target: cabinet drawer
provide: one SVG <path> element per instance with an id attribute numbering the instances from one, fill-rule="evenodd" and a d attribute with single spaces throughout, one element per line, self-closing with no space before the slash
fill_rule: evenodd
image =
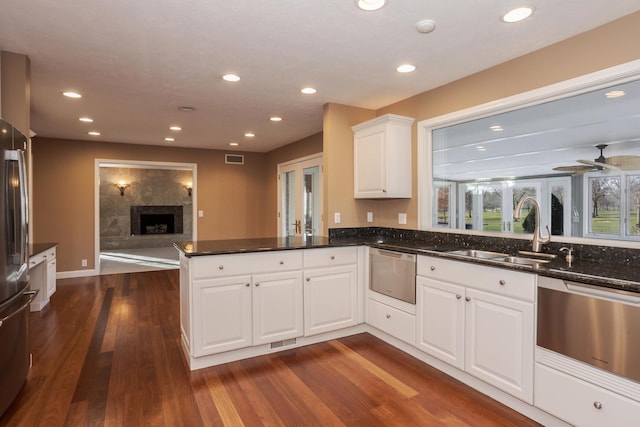
<path id="1" fill-rule="evenodd" d="M 45 252 L 40 252 L 42 253 L 35 254 L 29 257 L 29 267 L 33 267 L 45 261 Z"/>
<path id="2" fill-rule="evenodd" d="M 235 254 L 227 255 L 194 257 L 191 259 L 192 279 L 214 277 L 221 277 L 247 274 L 276 272 L 281 271 L 298 270 L 302 268 L 302 251 L 275 251 L 263 253 Z"/>
<path id="3" fill-rule="evenodd" d="M 535 373 L 536 377 L 535 398 L 534 405 L 572 424 L 582 426 L 620 426 L 631 425 L 637 421 L 637 416 L 640 412 L 640 403 L 627 398 L 541 364 L 536 364 Z"/>
<path id="4" fill-rule="evenodd" d="M 304 268 L 324 267 L 328 267 L 336 265 L 355 264 L 357 263 L 357 247 L 340 247 L 338 248 L 327 248 L 309 249 L 304 252 Z"/>
<path id="5" fill-rule="evenodd" d="M 395 308 L 371 299 L 368 299 L 368 323 L 373 326 L 397 338 L 410 344 L 415 345 L 415 316 Z"/>
<path id="6" fill-rule="evenodd" d="M 531 302 L 535 301 L 535 275 L 506 269 L 481 265 L 469 262 L 457 261 L 434 257 L 418 256 L 417 267 L 417 275 L 433 279 L 459 284 L 497 294 L 516 298 Z"/>

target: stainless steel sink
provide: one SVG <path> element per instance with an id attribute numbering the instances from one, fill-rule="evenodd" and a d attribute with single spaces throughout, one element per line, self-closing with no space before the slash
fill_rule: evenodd
<path id="1" fill-rule="evenodd" d="M 530 265 L 532 266 L 547 263 L 551 260 L 543 259 L 527 258 L 523 257 L 513 256 L 507 256 L 502 258 L 492 258 L 493 261 L 505 262 L 506 263 L 520 265 Z"/>
<path id="2" fill-rule="evenodd" d="M 510 256 L 507 254 L 488 251 L 469 249 L 462 250 L 457 250 L 448 252 L 449 254 L 462 256 L 481 259 L 485 259 L 504 258 Z"/>

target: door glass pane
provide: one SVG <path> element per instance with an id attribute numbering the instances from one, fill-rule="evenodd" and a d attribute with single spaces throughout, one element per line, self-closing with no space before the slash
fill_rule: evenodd
<path id="1" fill-rule="evenodd" d="M 487 186 L 483 186 L 482 191 L 482 230 L 491 231 L 502 231 L 502 207 L 503 193 L 502 188 Z"/>
<path id="2" fill-rule="evenodd" d="M 620 235 L 620 177 L 593 177 L 589 179 L 591 211 L 591 219 L 589 232 L 596 234 L 611 234 Z"/>
<path id="3" fill-rule="evenodd" d="M 557 186 L 551 186 L 551 235 L 565 235 L 564 230 L 564 212 L 566 200 L 565 199 L 565 185 L 559 185 Z"/>
<path id="4" fill-rule="evenodd" d="M 527 201 L 522 207 L 521 215 L 519 220 L 514 219 L 513 226 L 513 232 L 521 234 L 532 234 L 535 228 L 536 214 L 537 214 L 532 202 Z M 513 187 L 513 199 L 512 210 L 514 210 L 518 202 L 523 198 L 529 196 L 536 198 L 538 201 L 536 187 Z M 540 209 L 545 209 L 542 205 Z"/>
<path id="5" fill-rule="evenodd" d="M 312 235 L 319 231 L 319 167 L 315 166 L 303 169 L 304 182 L 303 185 L 303 215 L 304 221 L 303 225 L 304 235 Z"/>
<path id="6" fill-rule="evenodd" d="M 283 207 L 282 229 L 286 231 L 286 236 L 294 236 L 296 232 L 295 221 L 296 221 L 295 214 L 295 171 L 292 171 L 283 173 L 282 185 Z"/>
<path id="7" fill-rule="evenodd" d="M 628 177 L 628 182 L 627 184 L 628 192 L 627 201 L 628 199 L 629 212 L 627 224 L 628 235 L 633 236 L 640 236 L 640 175 L 633 175 Z"/>

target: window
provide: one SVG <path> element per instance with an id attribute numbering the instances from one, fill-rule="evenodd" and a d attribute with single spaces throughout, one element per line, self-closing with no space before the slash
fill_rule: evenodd
<path id="1" fill-rule="evenodd" d="M 611 238 L 633 240 L 640 238 L 640 223 L 639 219 L 640 209 L 640 176 L 637 172 L 628 174 L 621 173 L 602 176 L 598 173 L 589 174 L 585 181 L 586 185 L 585 192 L 588 196 L 585 201 L 588 205 L 589 219 L 586 232 L 590 237 L 603 238 Z"/>

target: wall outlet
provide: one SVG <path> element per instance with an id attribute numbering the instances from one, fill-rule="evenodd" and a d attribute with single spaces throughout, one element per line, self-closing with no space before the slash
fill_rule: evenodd
<path id="1" fill-rule="evenodd" d="M 88 265 L 87 259 L 82 259 L 81 262 L 81 266 L 83 267 L 87 267 Z"/>
<path id="2" fill-rule="evenodd" d="M 198 210 L 198 217 L 203 217 L 204 215 L 204 211 L 202 210 Z"/>
<path id="3" fill-rule="evenodd" d="M 398 218 L 398 223 L 401 224 L 406 224 L 407 222 L 407 218 L 406 213 L 399 213 Z"/>
<path id="4" fill-rule="evenodd" d="M 334 213 L 334 222 L 335 224 L 339 224 L 341 220 L 341 216 L 339 212 L 335 212 L 337 213 Z"/>
<path id="5" fill-rule="evenodd" d="M 367 212 L 367 222 L 371 223 L 372 221 L 373 223 L 373 212 Z"/>

